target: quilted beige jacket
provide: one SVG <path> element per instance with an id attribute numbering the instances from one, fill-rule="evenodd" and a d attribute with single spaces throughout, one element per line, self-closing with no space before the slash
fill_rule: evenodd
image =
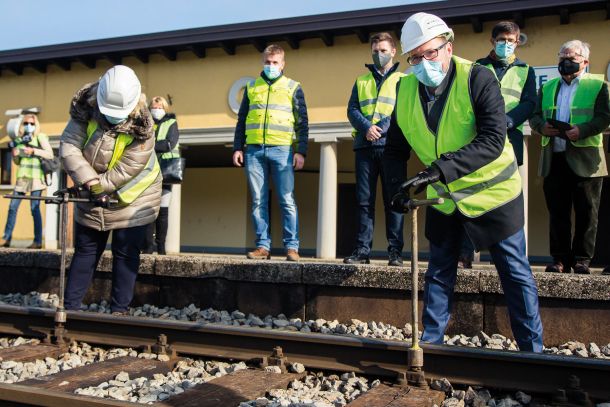
<path id="1" fill-rule="evenodd" d="M 99 180 L 105 192 L 112 193 L 138 175 L 145 166 L 154 150 L 155 141 L 152 117 L 146 107 L 144 95 L 125 123 L 114 126 L 109 125 L 99 111 L 96 99 L 97 83 L 86 85 L 76 93 L 71 103 L 70 112 L 71 117 L 60 139 L 60 156 L 64 169 L 77 186 L 95 179 Z M 149 224 L 155 220 L 159 210 L 161 193 L 161 173 L 157 180 L 132 203 L 126 206 L 115 206 L 108 208 L 100 208 L 88 203 L 80 203 L 76 205 L 75 219 L 79 224 L 98 230 L 109 230 L 133 227 Z M 115 166 L 109 170 L 108 166 L 112 156 L 116 139 L 118 133 L 126 133 L 134 136 L 134 141 L 128 146 Z M 90 120 L 96 121 L 98 125 L 89 142 L 85 145 L 87 138 L 87 127 Z"/>

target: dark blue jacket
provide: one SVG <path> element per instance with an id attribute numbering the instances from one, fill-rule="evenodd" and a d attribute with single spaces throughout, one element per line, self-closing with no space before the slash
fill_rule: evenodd
<path id="1" fill-rule="evenodd" d="M 382 148 L 385 146 L 386 136 L 390 123 L 390 117 L 386 117 L 376 124 L 376 125 L 382 129 L 382 137 L 372 142 L 366 140 L 366 134 L 372 123 L 362 114 L 358 97 L 358 90 L 355 82 L 348 104 L 347 116 L 350 123 L 357 133 L 354 139 L 353 150 L 376 147 Z M 395 63 L 383 77 L 377 70 L 373 64 L 364 64 L 372 73 L 377 85 L 377 92 L 381 88 L 382 84 L 389 75 L 397 70 L 399 63 Z"/>
<path id="2" fill-rule="evenodd" d="M 536 88 L 535 73 L 534 69 L 530 66 L 528 71 L 528 75 L 521 95 L 520 103 L 507 113 L 508 138 L 511 142 L 519 165 L 523 165 L 523 133 L 517 128 L 531 117 L 536 106 L 537 97 Z M 498 79 L 501 80 L 508 70 L 515 66 L 526 66 L 526 63 L 516 58 L 512 64 L 508 65 L 502 64 L 502 62 L 488 56 L 477 61 L 480 65 L 492 65 Z"/>
<path id="3" fill-rule="evenodd" d="M 295 119 L 294 127 L 297 138 L 297 143 L 296 152 L 306 156 L 308 144 L 308 114 L 303 91 L 300 84 L 295 91 L 293 97 L 293 112 Z M 235 131 L 233 151 L 243 151 L 246 142 L 245 125 L 246 118 L 249 111 L 249 101 L 246 87 L 238 113 L 238 119 Z M 270 85 L 279 79 L 282 75 L 273 80 L 267 78 L 263 71 L 260 76 Z"/>

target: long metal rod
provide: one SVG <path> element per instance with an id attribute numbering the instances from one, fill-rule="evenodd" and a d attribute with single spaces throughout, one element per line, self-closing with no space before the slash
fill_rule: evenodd
<path id="1" fill-rule="evenodd" d="M 412 349 L 419 349 L 419 332 L 418 325 L 419 327 L 418 316 L 418 272 L 419 274 L 418 265 L 418 231 L 417 214 L 418 208 L 416 207 L 411 211 L 412 223 L 412 240 L 411 244 L 412 252 L 411 269 L 412 273 L 412 287 L 411 294 L 412 316 Z"/>
<path id="2" fill-rule="evenodd" d="M 68 205 L 67 201 L 61 204 L 60 240 L 61 254 L 60 273 L 59 296 L 59 306 L 63 311 L 64 307 L 65 276 L 66 272 L 66 253 L 68 221 Z M 64 199 L 68 198 L 67 194 L 65 194 Z"/>

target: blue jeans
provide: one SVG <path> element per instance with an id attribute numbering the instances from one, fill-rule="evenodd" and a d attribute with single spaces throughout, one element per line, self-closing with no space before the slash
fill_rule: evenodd
<path id="1" fill-rule="evenodd" d="M 22 199 L 12 199 L 9 205 L 9 209 L 4 233 L 3 238 L 4 240 L 8 241 L 12 240 L 12 234 L 15 226 L 18 209 Z M 34 243 L 42 244 L 42 219 L 40 209 L 40 200 L 31 200 L 30 203 L 34 226 Z M 30 196 L 41 196 L 42 190 L 32 191 Z M 14 192 L 15 195 L 25 195 L 25 193 L 18 192 Z"/>
<path id="2" fill-rule="evenodd" d="M 543 330 L 539 313 L 538 294 L 536 285 L 525 252 L 525 236 L 522 230 L 488 248 L 498 272 L 507 304 L 512 331 L 521 351 L 541 352 L 543 348 L 542 336 Z M 437 246 L 430 242 L 430 257 L 428 269 L 425 275 L 423 320 L 424 330 L 421 340 L 432 343 L 442 343 L 445 331 L 451 312 L 453 292 L 457 273 L 457 261 L 461 246 L 461 240 L 458 233 L 458 238 L 448 239 Z"/>
<path id="3" fill-rule="evenodd" d="M 293 155 L 291 146 L 272 146 L 248 145 L 245 154 L 245 168 L 252 199 L 252 215 L 256 237 L 256 246 L 270 251 L 271 239 L 269 224 L 269 176 L 273 178 L 275 192 L 278 198 L 282 216 L 283 230 L 283 244 L 286 249 L 293 249 L 298 251 L 299 246 L 298 231 L 298 218 L 297 209 L 294 197 L 294 182 Z"/>
<path id="4" fill-rule="evenodd" d="M 388 242 L 388 252 L 394 250 L 403 251 L 403 215 L 390 209 L 391 197 L 384 181 L 385 175 L 383 169 L 383 148 L 371 148 L 355 150 L 356 196 L 359 213 L 359 227 L 356 245 L 360 252 L 368 255 L 371 251 L 373 239 L 377 185 L 378 177 L 382 179 L 382 190 L 385 214 L 386 237 Z"/>
<path id="5" fill-rule="evenodd" d="M 134 294 L 134 289 L 140 262 L 140 252 L 144 244 L 147 225 L 121 229 L 112 230 L 112 282 L 110 307 L 112 312 L 123 312 L 127 310 Z M 100 258 L 106 246 L 110 231 L 100 231 L 87 227 L 75 222 L 74 246 L 75 250 L 70 266 L 65 291 L 65 309 L 70 310 L 79 310 L 83 299 L 88 289 Z"/>

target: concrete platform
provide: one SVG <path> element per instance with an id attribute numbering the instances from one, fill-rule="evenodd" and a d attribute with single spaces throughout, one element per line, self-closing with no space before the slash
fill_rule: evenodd
<path id="1" fill-rule="evenodd" d="M 278 257 L 268 261 L 247 260 L 242 256 L 194 255 L 185 254 L 172 256 L 143 255 L 133 305 L 150 303 L 180 307 L 193 303 L 197 306 L 231 310 L 237 309 L 261 315 L 282 313 L 307 320 L 321 318 L 346 322 L 353 318 L 381 321 L 401 326 L 410 319 L 410 267 L 388 267 L 384 261 L 375 261 L 370 265 L 346 265 L 339 261 L 321 261 L 317 259 L 305 259 L 298 263 L 289 263 Z M 555 345 L 571 340 L 604 344 L 610 342 L 610 299 L 610 276 L 543 273 L 540 266 L 533 272 L 538 285 L 546 344 Z M 455 291 L 454 311 L 448 332 L 474 335 L 481 330 L 510 336 L 510 327 L 499 279 L 492 265 L 477 265 L 474 270 L 459 270 Z M 58 286 L 59 252 L 12 249 L 0 249 L 0 292 L 56 291 Z M 102 258 L 92 286 L 85 301 L 97 301 L 109 297 L 112 259 L 107 251 Z M 427 264 L 420 263 L 420 291 L 423 287 L 423 275 Z"/>

